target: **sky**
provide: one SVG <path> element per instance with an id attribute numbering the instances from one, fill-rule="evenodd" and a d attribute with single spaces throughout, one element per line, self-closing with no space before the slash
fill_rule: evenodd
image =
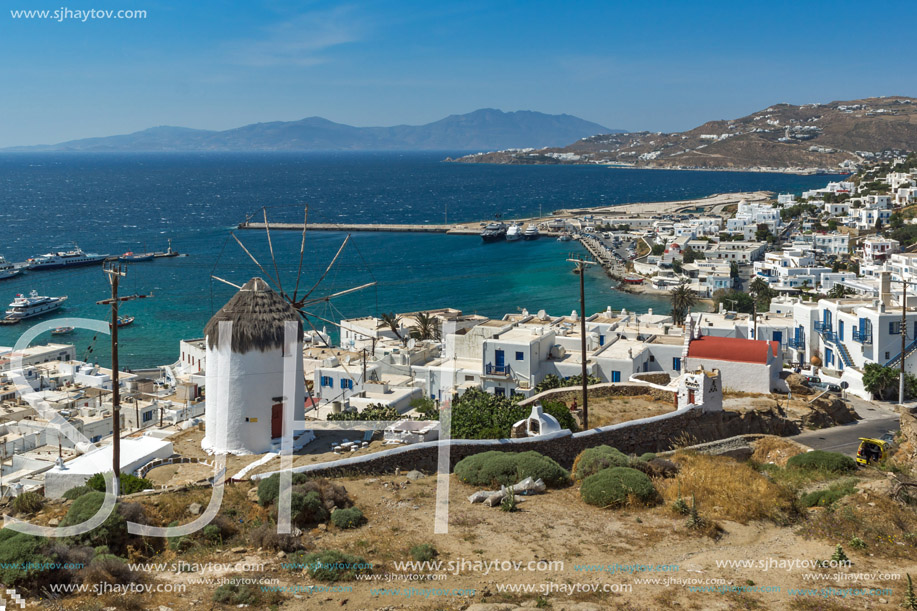
<path id="1" fill-rule="evenodd" d="M 641 2 L 439 1 L 334 2 L 277 0 L 167 2 L 163 0 L 2 0 L 0 19 L 0 147 L 54 143 L 79 138 L 127 133 L 162 124 L 221 130 L 257 122 L 295 120 L 314 115 L 356 126 L 421 124 L 484 107 L 572 114 L 617 130 L 681 131 L 709 120 L 740 117 L 782 101 L 798 104 L 885 95 L 917 95 L 917 50 L 909 25 L 917 16 L 917 3 L 893 1 L 874 5 L 850 2 Z M 91 17 L 84 21 L 77 10 L 145 11 L 145 18 L 119 19 Z M 48 19 L 15 17 L 18 10 L 52 10 Z"/>

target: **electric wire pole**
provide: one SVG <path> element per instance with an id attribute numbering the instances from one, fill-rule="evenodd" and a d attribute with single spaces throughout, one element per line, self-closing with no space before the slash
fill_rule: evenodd
<path id="1" fill-rule="evenodd" d="M 905 356 L 907 333 L 907 321 L 906 317 L 907 309 L 907 280 L 902 278 L 903 289 L 901 307 L 902 310 L 900 327 L 901 341 L 901 349 L 899 379 L 899 404 L 904 405 L 905 379 L 905 366 L 906 354 Z"/>
<path id="2" fill-rule="evenodd" d="M 584 296 L 584 278 L 586 266 L 595 264 L 595 262 L 586 260 L 581 256 L 576 256 L 572 255 L 566 260 L 576 264 L 575 272 L 578 273 L 580 281 L 580 329 L 581 333 L 582 395 L 583 421 L 583 429 L 588 431 L 588 390 L 586 336 L 585 297 Z"/>
<path id="3" fill-rule="evenodd" d="M 113 469 L 115 486 L 120 486 L 120 399 L 119 376 L 118 347 L 118 339 L 119 307 L 120 303 L 149 297 L 153 295 L 135 295 L 119 297 L 118 292 L 120 278 L 126 275 L 124 268 L 118 261 L 103 266 L 103 271 L 108 277 L 111 287 L 111 298 L 97 301 L 97 305 L 111 305 L 111 316 L 110 327 L 111 331 L 112 385 Z"/>

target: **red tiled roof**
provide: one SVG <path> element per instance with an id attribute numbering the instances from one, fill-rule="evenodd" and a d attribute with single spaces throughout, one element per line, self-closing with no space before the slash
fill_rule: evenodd
<path id="1" fill-rule="evenodd" d="M 691 341 L 688 351 L 688 358 L 700 358 L 724 361 L 766 364 L 768 360 L 768 348 L 770 348 L 774 356 L 778 355 L 780 342 L 710 336 L 702 336 L 701 338 Z"/>

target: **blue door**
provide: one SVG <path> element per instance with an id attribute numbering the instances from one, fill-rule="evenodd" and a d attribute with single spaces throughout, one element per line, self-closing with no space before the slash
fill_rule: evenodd
<path id="1" fill-rule="evenodd" d="M 825 365 L 830 367 L 833 363 L 833 351 L 830 349 L 825 348 Z"/>
<path id="2" fill-rule="evenodd" d="M 619 371 L 612 371 L 611 374 L 611 382 L 616 383 L 620 382 L 621 380 L 621 372 Z"/>
<path id="3" fill-rule="evenodd" d="M 838 326 L 838 336 L 841 341 L 845 340 L 844 339 L 844 321 L 840 320 L 839 319 Z"/>
<path id="4" fill-rule="evenodd" d="M 603 346 L 605 342 L 605 335 L 599 335 L 599 342 L 600 346 Z"/>
<path id="5" fill-rule="evenodd" d="M 782 331 L 774 331 L 773 334 L 772 339 L 782 345 Z"/>
<path id="6" fill-rule="evenodd" d="M 498 369 L 504 367 L 505 363 L 505 358 L 503 350 L 495 350 L 495 365 Z"/>

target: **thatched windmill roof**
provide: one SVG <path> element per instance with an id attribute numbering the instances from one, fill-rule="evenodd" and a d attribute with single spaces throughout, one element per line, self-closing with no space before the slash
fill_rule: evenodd
<path id="1" fill-rule="evenodd" d="M 296 310 L 280 295 L 271 289 L 263 279 L 255 277 L 248 282 L 209 320 L 204 330 L 210 348 L 214 348 L 219 344 L 219 321 L 231 321 L 233 325 L 231 348 L 233 352 L 242 354 L 255 350 L 263 352 L 282 347 L 284 340 L 284 327 L 286 321 L 296 321 L 298 325 L 298 340 L 302 342 L 303 336 L 302 320 Z"/>

